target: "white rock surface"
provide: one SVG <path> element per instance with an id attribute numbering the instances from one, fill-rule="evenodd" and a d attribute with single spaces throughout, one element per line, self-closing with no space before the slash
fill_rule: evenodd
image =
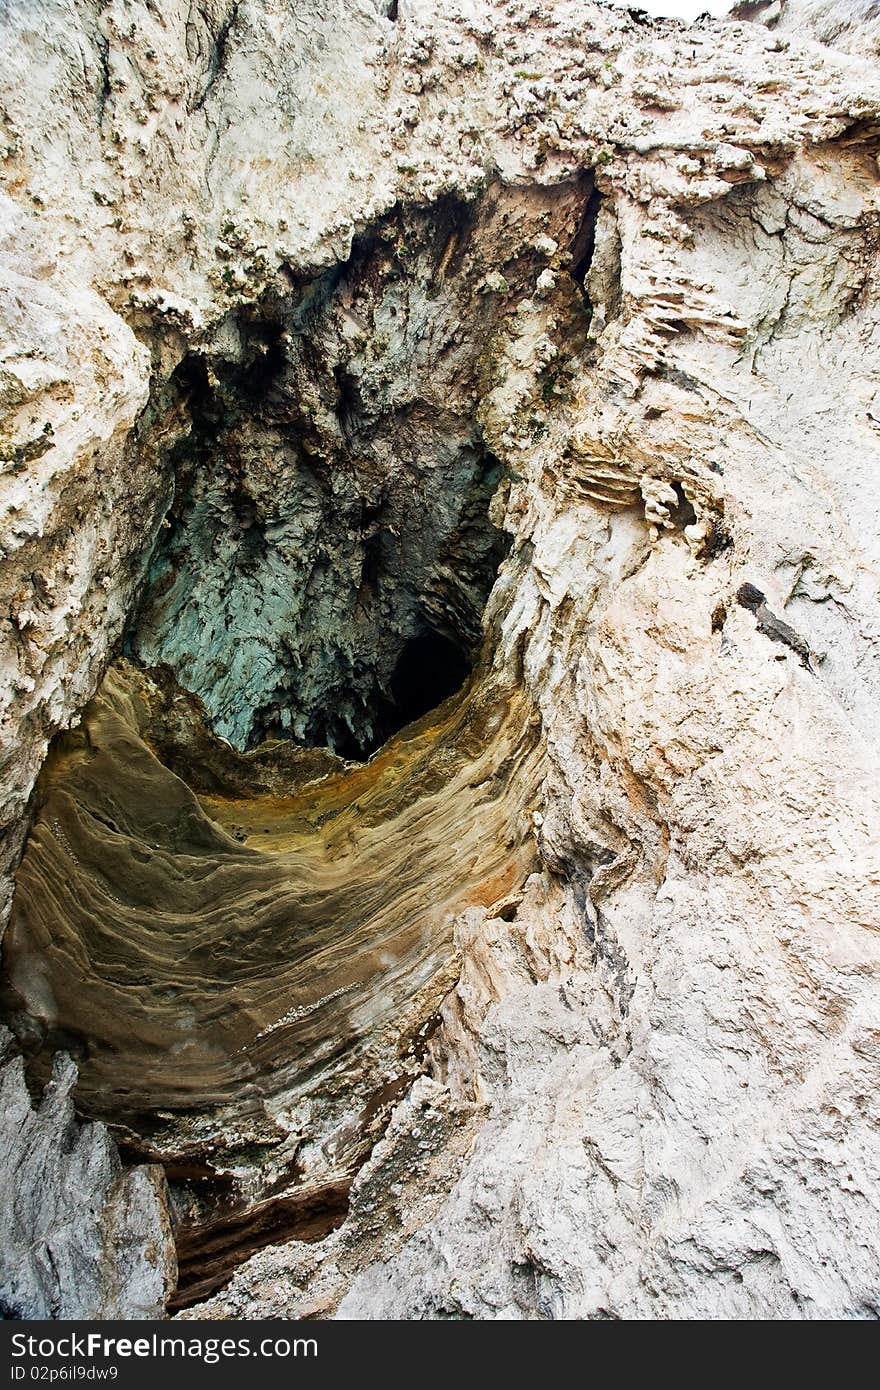
<path id="1" fill-rule="evenodd" d="M 3 1316 L 30 1319 L 150 1319 L 161 1315 L 176 1278 L 176 1262 L 162 1168 L 146 1165 L 124 1171 L 115 1147 L 103 1124 L 80 1124 L 75 1117 L 72 1095 L 77 1076 L 76 1065 L 63 1054 L 57 1054 L 53 1076 L 38 1106 L 31 1105 L 20 1058 L 5 1058 L 10 1035 L 4 1028 L 0 1043 L 0 1095 L 4 1159 L 0 1177 L 0 1209 L 3 1213 L 3 1239 L 0 1243 L 0 1284 Z"/>
<path id="2" fill-rule="evenodd" d="M 880 52 L 880 8 L 874 0 L 744 0 L 732 8 L 732 17 L 750 20 L 764 24 L 775 32 L 800 38 L 808 35 L 820 42 L 847 52 L 875 56 Z"/>
<path id="3" fill-rule="evenodd" d="M 457 924 L 464 967 L 433 1044 L 432 1077 L 418 1081 L 357 1181 L 349 1221 L 320 1245 L 263 1251 L 204 1312 L 385 1318 L 876 1317 L 880 1312 L 880 817 L 877 800 L 880 320 L 877 295 L 879 75 L 865 59 L 746 23 L 644 24 L 596 4 L 441 5 L 401 0 L 396 23 L 377 4 L 291 6 L 280 0 L 162 6 L 111 0 L 110 4 L 20 6 L 4 16 L 4 266 L 9 326 L 3 336 L 3 591 L 4 799 L 10 859 L 20 844 L 27 797 L 51 735 L 77 717 L 120 633 L 169 490 L 157 453 L 163 384 L 181 355 L 234 304 L 251 302 L 289 273 L 307 276 L 347 255 L 353 235 L 396 202 L 429 204 L 450 190 L 478 197 L 488 182 L 547 187 L 593 167 L 603 199 L 586 287 L 595 310 L 587 349 L 572 355 L 566 247 L 536 265 L 537 292 L 512 306 L 478 413 L 486 441 L 513 477 L 496 503 L 524 566 L 516 587 L 503 573 L 493 603 L 505 614 L 501 658 L 519 671 L 543 724 L 548 769 L 542 805 L 530 809 L 545 868 L 501 917 L 470 913 Z M 744 583 L 757 587 L 776 626 L 736 599 Z M 813 657 L 785 643 L 784 622 Z"/>

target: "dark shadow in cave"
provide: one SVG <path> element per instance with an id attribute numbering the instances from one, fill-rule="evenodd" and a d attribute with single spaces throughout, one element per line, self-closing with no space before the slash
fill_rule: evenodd
<path id="1" fill-rule="evenodd" d="M 173 491 L 125 637 L 126 657 L 150 667 L 168 666 L 183 687 L 203 700 L 208 725 L 242 751 L 289 739 L 303 747 L 326 748 L 354 762 L 368 759 L 397 731 L 440 705 L 466 681 L 482 642 L 481 617 L 510 542 L 488 514 L 504 469 L 484 445 L 479 428 L 431 385 L 428 360 L 419 356 L 403 391 L 390 351 L 369 348 L 386 318 L 407 332 L 410 283 L 419 286 L 441 371 L 476 387 L 480 334 L 463 350 L 461 334 L 450 326 L 469 305 L 471 235 L 477 218 L 475 207 L 448 196 L 425 216 L 396 209 L 353 243 L 349 258 L 320 275 L 231 309 L 219 342 L 197 347 L 181 362 L 154 413 L 168 434 Z M 353 312 L 364 336 L 353 345 L 346 336 Z"/>
<path id="2" fill-rule="evenodd" d="M 337 733 L 333 741 L 334 750 L 342 757 L 355 761 L 363 761 L 371 757 L 390 737 L 436 708 L 462 688 L 473 670 L 470 654 L 460 644 L 447 635 L 426 626 L 407 641 L 402 650 L 390 682 L 390 696 L 382 701 L 376 718 L 374 734 L 371 738 L 359 739 L 350 733 L 341 736 Z"/>
<path id="3" fill-rule="evenodd" d="M 430 629 L 426 629 L 408 641 L 401 654 L 391 682 L 394 702 L 400 727 L 415 721 L 460 689 L 470 672 L 470 664 L 465 654 L 450 638 Z"/>
<path id="4" fill-rule="evenodd" d="M 253 1211 L 221 1216 L 211 1224 L 181 1230 L 177 1235 L 178 1285 L 168 1304 L 170 1313 L 200 1303 L 227 1285 L 236 1271 L 251 1255 L 269 1245 L 277 1246 L 291 1242 L 315 1243 L 324 1239 L 343 1222 L 348 1212 L 348 1194 L 351 1180 L 347 1179 L 304 1197 L 295 1195 L 272 1199 Z"/>

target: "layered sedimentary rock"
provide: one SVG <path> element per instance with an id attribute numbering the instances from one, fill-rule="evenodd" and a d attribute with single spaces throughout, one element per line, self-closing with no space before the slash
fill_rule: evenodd
<path id="1" fill-rule="evenodd" d="M 880 815 L 878 811 L 878 307 L 880 79 L 862 56 L 871 28 L 848 29 L 847 53 L 796 38 L 794 5 L 761 23 L 655 22 L 597 5 L 348 5 L 312 10 L 274 0 L 154 7 L 12 7 L 2 40 L 13 79 L 2 110 L 7 331 L 3 359 L 4 845 L 15 887 L 3 956 L 2 1004 L 35 1087 L 62 1051 L 76 1058 L 81 1113 L 110 1125 L 127 1163 L 164 1163 L 183 1280 L 170 1306 L 243 1317 L 877 1316 Z"/>
<path id="2" fill-rule="evenodd" d="M 310 1231 L 318 1214 L 338 1221 L 353 1176 L 387 1123 L 390 1107 L 422 1068 L 426 1037 L 458 972 L 452 925 L 463 910 L 507 902 L 538 862 L 527 814 L 538 794 L 537 729 L 517 693 L 488 677 L 397 738 L 364 767 L 315 768 L 315 759 L 276 744 L 276 787 L 261 794 L 245 760 L 220 743 L 189 776 L 221 789 L 197 796 L 154 755 L 152 712 L 168 695 L 127 663 L 112 669 L 75 731 L 55 743 L 36 789 L 37 806 L 4 945 L 4 1004 L 38 1074 L 58 1046 L 80 1055 L 77 1098 L 84 1111 L 108 1119 L 131 1150 L 162 1160 L 174 1186 L 180 1233 L 193 1255 L 186 1286 L 210 1279 L 198 1252 L 219 1231 L 235 1230 L 234 1251 L 264 1224 L 289 1235 Z M 192 749 L 180 735 L 174 745 L 162 723 L 159 748 L 169 762 L 193 768 Z"/>

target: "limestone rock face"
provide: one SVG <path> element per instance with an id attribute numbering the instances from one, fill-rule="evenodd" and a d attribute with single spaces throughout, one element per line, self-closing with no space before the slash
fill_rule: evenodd
<path id="1" fill-rule="evenodd" d="M 70 1111 L 75 1055 L 79 1109 L 167 1174 L 181 1280 L 168 1305 L 185 1316 L 390 1318 L 875 1317 L 880 1313 L 880 603 L 880 302 L 880 91 L 870 5 L 741 5 L 739 19 L 686 26 L 596 4 L 347 3 L 49 3 L 3 11 L 0 394 L 4 900 L 8 909 L 0 997 L 20 1055 L 5 1074 L 27 1141 L 16 1180 L 27 1185 L 62 1091 L 66 1144 L 101 1143 L 101 1191 L 123 1191 L 140 1272 L 124 1279 L 119 1248 L 92 1224 L 83 1166 L 65 1187 L 65 1258 L 51 1278 L 14 1264 L 5 1298 L 70 1317 L 74 1268 L 88 1267 L 91 1306 L 133 1317 L 162 1301 L 170 1276 L 166 1213 L 145 1167 L 122 1175 L 104 1129 L 77 1130 Z M 32 1112 L 21 1068 L 57 1089 Z"/>
<path id="2" fill-rule="evenodd" d="M 72 1095 L 77 1079 L 77 1068 L 64 1054 L 57 1054 L 52 1078 L 39 1105 L 33 1106 L 24 1081 L 21 1059 L 8 1057 L 9 1033 L 4 1030 L 0 1091 L 4 1159 L 0 1182 L 4 1235 L 0 1256 L 3 1316 L 34 1319 L 149 1318 L 161 1316 L 176 1279 L 176 1261 L 162 1168 L 155 1166 L 123 1170 L 115 1146 L 101 1123 L 81 1126 L 75 1118 Z"/>
<path id="3" fill-rule="evenodd" d="M 744 0 L 732 8 L 732 17 L 759 22 L 775 32 L 798 38 L 811 37 L 820 42 L 850 53 L 876 57 L 880 51 L 880 6 L 873 0 L 762 0 Z"/>

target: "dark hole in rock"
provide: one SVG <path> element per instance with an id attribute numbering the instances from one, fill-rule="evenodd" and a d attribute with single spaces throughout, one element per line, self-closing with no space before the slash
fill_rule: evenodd
<path id="1" fill-rule="evenodd" d="M 572 277 L 586 296 L 586 277 L 591 265 L 595 246 L 597 218 L 602 201 L 602 194 L 594 186 L 586 202 L 580 226 L 571 246 L 571 271 Z"/>
<path id="2" fill-rule="evenodd" d="M 310 1243 L 322 1240 L 341 1224 L 347 1213 L 350 1182 L 345 1181 L 306 1196 L 280 1198 L 263 1204 L 253 1211 L 219 1219 L 213 1224 L 179 1232 L 177 1237 L 178 1287 L 168 1304 L 170 1313 L 189 1307 L 210 1297 L 229 1282 L 237 1268 L 253 1254 L 267 1245 L 279 1245 L 294 1241 Z"/>
<path id="3" fill-rule="evenodd" d="M 376 712 L 373 736 L 361 741 L 354 734 L 333 736 L 334 750 L 342 757 L 356 761 L 368 758 L 395 733 L 429 713 L 462 688 L 471 672 L 472 664 L 469 653 L 449 637 L 430 628 L 425 628 L 406 642 L 390 681 L 390 698 L 383 701 Z"/>
<path id="4" fill-rule="evenodd" d="M 127 638 L 127 653 L 147 667 L 169 666 L 182 687 L 200 697 L 214 730 L 242 751 L 279 739 L 361 760 L 461 686 L 482 647 L 481 617 L 508 544 L 488 513 L 503 470 L 484 444 L 469 403 L 477 399 L 484 335 L 472 321 L 473 295 L 484 265 L 469 262 L 475 210 L 447 199 L 430 214 L 392 215 L 354 243 L 348 262 L 290 290 L 233 310 L 213 340 L 192 351 L 176 370 L 168 450 L 175 489 Z"/>
<path id="5" fill-rule="evenodd" d="M 672 486 L 677 498 L 677 504 L 669 508 L 670 519 L 677 528 L 682 529 L 695 524 L 697 515 L 693 505 L 687 497 L 681 484 L 675 481 Z"/>
<path id="6" fill-rule="evenodd" d="M 621 242 L 615 216 L 595 184 L 595 174 L 590 174 L 582 180 L 583 201 L 579 220 L 575 232 L 568 244 L 568 262 L 571 281 L 578 295 L 589 341 L 595 343 L 609 323 L 619 318 L 622 312 L 621 283 Z"/>
<path id="7" fill-rule="evenodd" d="M 392 679 L 392 691 L 397 712 L 402 724 L 407 724 L 419 718 L 458 690 L 467 678 L 470 666 L 467 656 L 454 642 L 440 633 L 427 629 L 408 641 L 404 648 Z"/>

